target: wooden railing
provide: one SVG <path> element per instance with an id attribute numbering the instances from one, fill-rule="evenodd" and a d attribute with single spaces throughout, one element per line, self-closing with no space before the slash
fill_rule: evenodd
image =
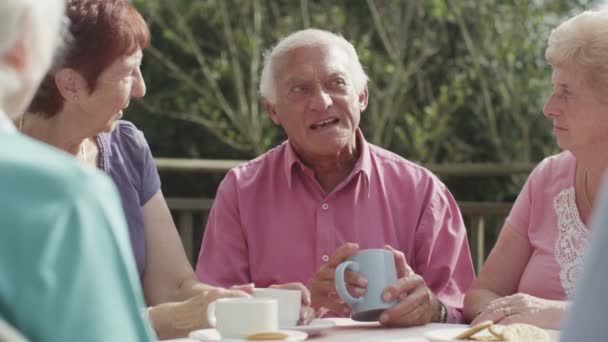
<path id="1" fill-rule="evenodd" d="M 513 203 L 503 202 L 458 202 L 459 206 L 464 218 L 467 227 L 471 251 L 476 271 L 481 268 L 489 250 L 493 244 L 493 239 L 488 243 L 488 235 L 496 237 Z M 213 199 L 207 198 L 166 198 L 173 215 L 188 258 L 194 265 L 196 261 L 205 224 Z M 535 165 L 527 162 L 517 164 L 459 164 L 437 165 L 424 165 L 440 177 L 487 177 L 508 176 L 516 174 L 528 174 Z M 231 168 L 245 162 L 237 160 L 202 160 L 157 158 L 156 161 L 159 171 L 168 171 L 206 173 L 224 173 Z"/>

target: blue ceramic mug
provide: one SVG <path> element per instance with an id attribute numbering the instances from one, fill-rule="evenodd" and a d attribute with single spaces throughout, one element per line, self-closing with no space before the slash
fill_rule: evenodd
<path id="1" fill-rule="evenodd" d="M 338 295 L 347 303 L 351 306 L 353 310 L 352 319 L 359 321 L 377 321 L 381 313 L 385 310 L 398 303 L 397 299 L 386 303 L 382 298 L 382 292 L 397 279 L 395 262 L 393 253 L 384 249 L 368 249 L 360 251 L 356 254 L 348 258 L 338 266 L 335 272 L 335 284 Z M 367 279 L 368 283 L 365 295 L 360 297 L 354 297 L 348 292 L 344 278 L 346 269 L 359 273 Z"/>

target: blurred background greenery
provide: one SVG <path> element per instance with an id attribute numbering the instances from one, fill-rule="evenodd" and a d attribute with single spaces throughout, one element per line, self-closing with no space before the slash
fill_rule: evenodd
<path id="1" fill-rule="evenodd" d="M 280 129 L 272 124 L 261 105 L 257 90 L 263 53 L 284 36 L 296 30 L 313 27 L 340 33 L 355 45 L 370 80 L 370 104 L 362 116 L 361 126 L 367 140 L 419 163 L 537 162 L 558 150 L 551 133 L 551 122 L 542 115 L 542 108 L 550 89 L 550 66 L 543 60 L 549 31 L 567 17 L 596 5 L 596 1 L 584 0 L 228 0 L 134 0 L 135 4 L 149 23 L 152 33 L 152 45 L 146 52 L 143 69 L 148 88 L 147 96 L 130 107 L 126 117 L 143 130 L 156 157 L 223 159 L 251 159 L 285 139 Z M 525 179 L 525 175 L 502 177 L 444 179 L 458 200 L 493 201 L 513 201 Z M 162 172 L 163 189 L 167 197 L 213 197 L 221 175 Z"/>

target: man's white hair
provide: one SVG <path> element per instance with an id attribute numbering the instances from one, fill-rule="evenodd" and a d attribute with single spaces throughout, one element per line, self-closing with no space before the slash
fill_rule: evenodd
<path id="1" fill-rule="evenodd" d="M 261 75 L 259 94 L 267 101 L 271 103 L 276 103 L 277 95 L 275 80 L 275 75 L 277 62 L 288 52 L 299 47 L 308 46 L 322 45 L 331 47 L 334 46 L 341 48 L 348 55 L 351 62 L 351 75 L 354 88 L 358 95 L 366 88 L 368 79 L 359 60 L 357 53 L 353 45 L 341 36 L 328 31 L 316 29 L 306 29 L 295 32 L 284 38 L 275 46 L 264 55 L 264 66 Z"/>
<path id="2" fill-rule="evenodd" d="M 0 0 L 0 110 L 7 100 L 22 88 L 24 78 L 39 81 L 51 64 L 55 49 L 62 38 L 58 36 L 60 24 L 65 10 L 65 0 Z M 28 50 L 27 63 L 29 70 L 19 71 L 6 62 L 6 56 L 26 34 L 29 39 L 25 44 Z M 34 45 L 36 48 L 35 53 L 31 49 Z"/>

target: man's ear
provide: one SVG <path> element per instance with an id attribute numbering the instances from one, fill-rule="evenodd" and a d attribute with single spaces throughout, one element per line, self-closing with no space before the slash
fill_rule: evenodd
<path id="1" fill-rule="evenodd" d="M 65 101 L 78 101 L 78 96 L 82 89 L 84 80 L 80 74 L 73 69 L 69 68 L 63 68 L 55 73 L 54 78 L 55 84 L 60 94 L 61 94 Z"/>
<path id="2" fill-rule="evenodd" d="M 280 125 L 280 121 L 276 110 L 276 105 L 263 98 L 264 107 L 268 113 L 271 119 L 276 125 Z"/>
<path id="3" fill-rule="evenodd" d="M 360 112 L 363 112 L 366 108 L 368 104 L 368 90 L 367 85 L 364 90 L 359 94 L 359 99 Z"/>

